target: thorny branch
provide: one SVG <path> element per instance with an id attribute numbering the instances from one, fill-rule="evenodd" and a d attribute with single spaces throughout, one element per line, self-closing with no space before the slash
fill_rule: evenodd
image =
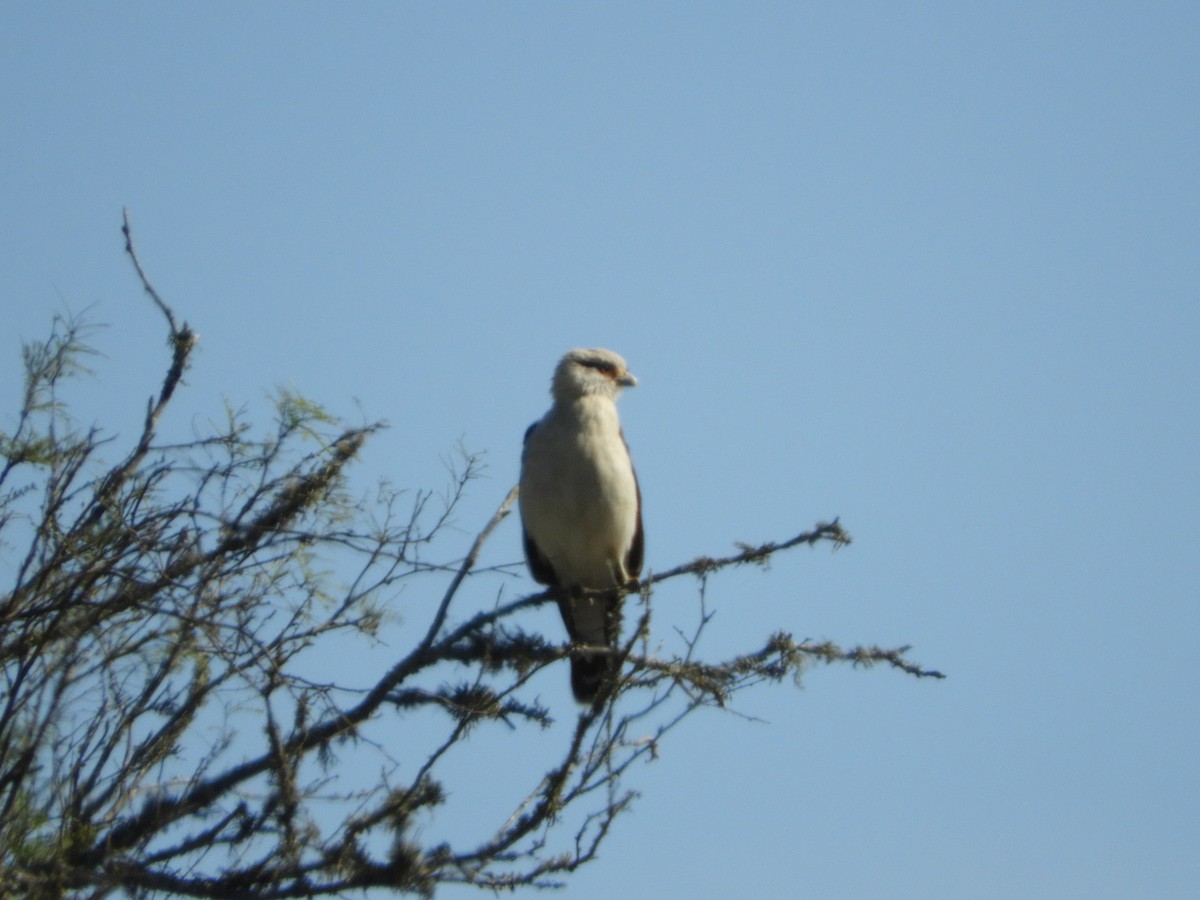
<path id="1" fill-rule="evenodd" d="M 101 434 L 73 426 L 58 395 L 85 348 L 81 323 L 66 320 L 46 344 L 26 349 L 27 390 L 12 433 L 0 433 L 0 546 L 15 551 L 11 587 L 0 594 L 0 896 L 166 896 L 270 898 L 336 896 L 373 887 L 427 896 L 442 882 L 492 889 L 555 886 L 591 859 L 636 796 L 625 780 L 634 761 L 659 758 L 665 737 L 701 707 L 729 709 L 734 695 L 761 682 L 798 679 L 810 663 L 884 664 L 916 677 L 944 677 L 907 659 L 908 648 L 847 648 L 774 634 L 756 649 L 714 663 L 701 657 L 711 577 L 728 568 L 766 561 L 797 546 L 851 541 L 836 519 L 778 543 L 744 546 L 734 556 L 700 558 L 643 579 L 626 603 L 640 611 L 620 648 L 621 678 L 590 708 L 542 704 L 540 696 L 573 648 L 530 629 L 530 611 L 555 601 L 548 591 L 503 601 L 507 566 L 480 567 L 481 553 L 517 498 L 511 490 L 459 562 L 427 561 L 453 534 L 447 527 L 477 469 L 473 457 L 456 475 L 443 510 L 433 510 L 427 491 L 411 495 L 385 487 L 370 501 L 349 495 L 345 472 L 379 425 L 349 427 L 290 393 L 277 398 L 275 431 L 256 439 L 236 414 L 210 435 L 172 444 L 157 437 L 197 340 L 147 279 L 124 214 L 125 248 L 139 281 L 167 322 L 171 354 L 164 380 L 129 451 L 112 467 L 98 462 Z M 456 795 L 440 784 L 447 760 L 526 727 L 543 732 L 537 753 L 505 782 L 525 784 L 481 832 L 424 840 Z M 674 650 L 649 650 L 654 592 L 662 583 L 685 576 L 699 577 L 699 617 Z M 473 806 L 504 801 L 501 785 L 498 796 L 464 794 Z M 432 577 L 446 583 L 435 606 L 426 602 Z"/>

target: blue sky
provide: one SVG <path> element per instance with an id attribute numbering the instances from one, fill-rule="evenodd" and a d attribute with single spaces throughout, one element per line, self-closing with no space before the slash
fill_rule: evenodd
<path id="1" fill-rule="evenodd" d="M 837 515 L 857 540 L 845 552 L 805 551 L 710 584 L 712 655 L 748 648 L 779 626 L 801 637 L 915 646 L 914 658 L 951 674 L 940 684 L 838 668 L 811 672 L 803 692 L 779 686 L 744 698 L 743 711 L 767 723 L 697 716 L 632 781 L 644 796 L 569 896 L 1063 897 L 1193 896 L 1200 873 L 1200 716 L 1197 711 L 1200 298 L 1200 8 L 1188 3 L 632 4 L 9 4 L 0 26 L 0 303 L 0 398 L 11 411 L 20 385 L 19 340 L 43 336 L 55 310 L 91 308 L 104 358 L 77 396 L 101 423 L 128 434 L 166 364 L 161 320 L 140 294 L 120 247 L 120 209 L 130 207 L 141 256 L 158 288 L 202 336 L 173 427 L 186 432 L 230 400 L 258 410 L 274 385 L 290 386 L 348 416 L 391 423 L 366 451 L 360 477 L 438 488 L 456 444 L 487 453 L 488 469 L 457 519 L 466 541 L 515 481 L 522 430 L 545 409 L 552 364 L 570 346 L 609 346 L 624 354 L 642 385 L 622 398 L 623 421 L 644 484 L 649 566 L 658 570 L 747 541 L 781 539 Z M 695 620 L 694 586 L 680 585 L 657 598 L 657 628 Z M 519 558 L 519 532 L 510 520 L 494 538 L 493 562 Z"/>

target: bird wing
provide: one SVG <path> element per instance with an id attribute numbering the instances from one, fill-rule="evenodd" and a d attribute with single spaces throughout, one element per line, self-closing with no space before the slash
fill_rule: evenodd
<path id="1" fill-rule="evenodd" d="M 540 551 L 527 530 L 523 528 L 523 540 L 525 555 L 528 567 L 535 580 L 539 583 L 550 586 L 560 586 L 556 575 L 550 563 Z"/>
<path id="2" fill-rule="evenodd" d="M 630 465 L 633 475 L 636 497 L 636 525 L 634 534 L 624 562 L 625 571 L 627 576 L 632 579 L 639 577 L 643 566 L 644 558 L 644 535 L 642 517 L 642 500 L 636 470 L 632 464 L 632 459 L 622 431 L 621 438 L 630 457 Z"/>
<path id="3" fill-rule="evenodd" d="M 523 546 L 528 567 L 532 576 L 539 583 L 551 586 L 560 586 L 557 576 L 550 562 L 537 546 L 527 528 L 522 524 Z M 527 447 L 531 435 L 540 423 L 535 422 L 527 428 L 522 442 Z"/>
<path id="4" fill-rule="evenodd" d="M 627 553 L 624 566 L 627 576 L 632 579 L 638 578 L 642 570 L 644 559 L 644 535 L 642 519 L 640 487 L 637 492 L 638 499 L 636 529 L 629 549 Z"/>

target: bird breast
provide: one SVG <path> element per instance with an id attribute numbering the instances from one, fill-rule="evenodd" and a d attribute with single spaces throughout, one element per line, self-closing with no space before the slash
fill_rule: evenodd
<path id="1" fill-rule="evenodd" d="M 522 484 L 522 517 L 531 536 L 553 567 L 561 583 L 590 588 L 612 587 L 614 565 L 624 558 L 633 540 L 637 515 L 637 493 L 631 461 L 621 434 L 614 404 L 603 398 L 583 398 L 564 410 L 553 409 L 531 434 L 526 451 L 526 463 Z"/>

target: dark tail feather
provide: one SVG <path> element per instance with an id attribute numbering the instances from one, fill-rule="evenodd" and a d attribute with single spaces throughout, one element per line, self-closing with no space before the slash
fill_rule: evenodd
<path id="1" fill-rule="evenodd" d="M 611 681 L 615 675 L 615 659 L 611 654 L 595 655 L 589 654 L 571 658 L 571 684 L 575 700 L 582 704 L 590 704 L 594 702 L 607 682 Z"/>
<path id="2" fill-rule="evenodd" d="M 582 704 L 593 704 L 604 692 L 605 687 L 616 681 L 619 671 L 619 658 L 612 652 L 594 654 L 577 650 L 571 658 L 571 684 L 575 700 Z M 616 591 L 596 602 L 604 602 L 605 615 L 604 630 L 606 643 L 611 650 L 618 649 L 621 630 L 621 595 Z M 559 607 L 573 641 L 579 641 L 581 637 L 574 623 L 575 618 L 571 600 L 572 595 L 568 593 L 559 597 Z M 578 591 L 574 594 L 578 600 Z"/>

